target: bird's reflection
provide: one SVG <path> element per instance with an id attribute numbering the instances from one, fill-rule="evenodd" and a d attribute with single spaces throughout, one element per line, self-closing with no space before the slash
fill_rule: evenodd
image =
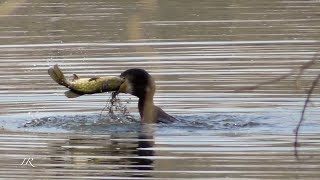
<path id="1" fill-rule="evenodd" d="M 154 150 L 153 152 L 152 148 L 154 145 L 154 138 L 153 136 L 154 132 L 154 128 L 155 127 L 150 124 L 144 124 L 141 126 L 141 130 L 138 136 L 137 147 L 138 147 L 135 152 L 136 156 L 132 158 L 130 158 L 130 160 L 132 164 L 131 168 L 133 169 L 142 170 L 152 170 L 154 169 L 152 157 L 151 159 L 150 157 L 154 156 Z M 146 177 L 146 174 L 142 175 L 138 175 L 134 175 L 132 176 L 138 177 L 142 176 Z"/>
<path id="2" fill-rule="evenodd" d="M 154 166 L 154 161 L 152 157 L 155 154 L 153 149 L 154 143 L 154 131 L 155 127 L 152 125 L 141 125 L 140 131 L 128 134 L 94 135 L 82 135 L 78 134 L 70 135 L 63 141 L 53 142 L 49 144 L 51 151 L 49 164 L 54 165 L 55 168 L 80 169 L 85 169 L 92 168 L 96 170 L 101 169 L 98 176 L 137 177 L 151 177 Z"/>

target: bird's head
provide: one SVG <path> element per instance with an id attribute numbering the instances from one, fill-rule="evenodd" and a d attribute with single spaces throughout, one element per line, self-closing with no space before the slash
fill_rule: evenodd
<path id="1" fill-rule="evenodd" d="M 145 95 L 150 95 L 153 97 L 155 90 L 155 83 L 152 77 L 149 73 L 142 69 L 135 68 L 133 69 L 129 69 L 121 73 L 120 77 L 123 78 L 123 82 L 124 81 L 121 85 L 119 89 L 119 92 L 132 94 L 133 95 L 138 97 L 139 98 L 144 98 L 147 96 Z"/>

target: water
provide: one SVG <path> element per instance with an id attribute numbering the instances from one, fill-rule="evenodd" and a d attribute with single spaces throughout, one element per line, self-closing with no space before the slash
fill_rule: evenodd
<path id="1" fill-rule="evenodd" d="M 299 120 L 307 89 L 319 73 L 319 63 L 312 64 L 298 79 L 298 73 L 280 81 L 251 91 L 236 91 L 243 88 L 274 79 L 300 67 L 311 60 L 319 50 L 318 29 L 320 25 L 318 1 L 232 1 L 159 1 L 153 0 L 131 1 L 39 1 L 11 0 L 0 3 L 0 53 L 0 179 L 211 179 L 215 178 L 256 179 L 315 179 L 320 176 L 319 105 L 319 88 L 315 89 L 301 132 L 298 161 L 293 154 L 294 130 Z M 82 77 L 106 75 L 117 75 L 129 68 L 137 67 L 146 69 L 156 79 L 157 87 L 155 103 L 180 120 L 172 124 L 140 125 L 137 110 L 137 98 L 127 95 L 120 95 L 122 102 L 128 107 L 133 119 L 127 119 L 122 116 L 110 116 L 105 113 L 100 114 L 109 99 L 110 94 L 95 94 L 68 100 L 63 94 L 66 89 L 54 83 L 47 74 L 47 69 L 57 63 L 69 77 L 74 73 Z M 30 164 L 20 165 L 25 158 L 33 158 Z"/>

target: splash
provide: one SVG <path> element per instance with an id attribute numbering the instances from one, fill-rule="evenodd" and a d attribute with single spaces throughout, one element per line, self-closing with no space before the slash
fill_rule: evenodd
<path id="1" fill-rule="evenodd" d="M 130 113 L 125 103 L 122 102 L 118 96 L 119 93 L 113 92 L 108 100 L 106 105 L 101 111 L 99 115 L 95 114 L 83 115 L 72 115 L 54 116 L 39 118 L 35 118 L 20 127 L 29 127 L 33 128 L 38 127 L 45 127 L 47 128 L 56 127 L 69 130 L 92 130 L 92 128 L 100 129 L 101 128 L 108 128 L 112 126 L 127 124 L 138 122 Z"/>
<path id="2" fill-rule="evenodd" d="M 118 92 L 112 92 L 110 97 L 106 105 L 102 110 L 100 114 L 100 120 L 103 114 L 105 110 L 106 112 L 107 110 L 107 115 L 111 116 L 114 119 L 119 119 L 120 121 L 119 117 L 123 117 L 128 120 L 132 120 L 134 119 L 133 117 L 128 110 L 126 104 L 122 103 L 122 102 L 118 96 Z M 129 103 L 128 101 L 127 103 Z"/>

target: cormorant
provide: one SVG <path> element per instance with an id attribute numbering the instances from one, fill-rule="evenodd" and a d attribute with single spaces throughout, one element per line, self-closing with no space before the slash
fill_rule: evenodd
<path id="1" fill-rule="evenodd" d="M 125 81 L 120 85 L 119 92 L 131 94 L 139 98 L 138 107 L 142 123 L 156 123 L 161 122 L 168 123 L 173 122 L 177 119 L 166 113 L 159 107 L 154 105 L 154 101 L 153 100 L 156 89 L 155 81 L 149 73 L 142 69 L 135 68 L 133 69 L 129 69 L 121 73 L 120 77 Z"/>

